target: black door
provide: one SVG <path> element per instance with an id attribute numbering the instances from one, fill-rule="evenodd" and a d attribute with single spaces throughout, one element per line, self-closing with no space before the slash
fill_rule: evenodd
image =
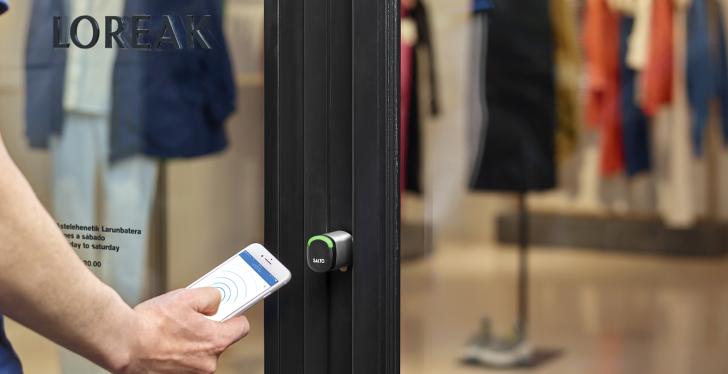
<path id="1" fill-rule="evenodd" d="M 399 373 L 399 2 L 395 0 L 305 0 L 291 1 L 265 0 L 266 70 L 266 244 L 293 273 L 291 284 L 265 303 L 266 374 L 365 374 Z M 305 251 L 307 238 L 336 230 L 349 231 L 354 237 L 353 265 L 347 272 L 313 273 L 306 265 Z"/>

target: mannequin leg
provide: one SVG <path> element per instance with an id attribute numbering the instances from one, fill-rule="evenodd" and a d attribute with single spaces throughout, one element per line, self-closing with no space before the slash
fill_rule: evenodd
<path id="1" fill-rule="evenodd" d="M 105 141 L 100 138 L 99 117 L 66 112 L 63 135 L 51 140 L 50 150 L 52 161 L 53 199 L 54 217 L 58 222 L 71 224 L 88 225 L 97 224 L 96 215 L 96 182 L 100 163 L 103 156 L 99 149 L 99 143 Z M 83 358 L 61 347 L 60 356 L 62 372 L 68 374 L 75 374 L 82 373 L 86 374 L 105 373 L 102 369 Z M 97 259 L 95 250 L 76 250 L 81 259 L 93 261 Z M 99 276 L 98 269 L 91 269 Z"/>
<path id="2" fill-rule="evenodd" d="M 104 225 L 110 228 L 125 228 L 142 230 L 142 235 L 115 233 L 106 234 L 107 242 L 119 246 L 119 252 L 102 252 L 104 267 L 104 278 L 108 284 L 118 292 L 127 303 L 133 306 L 142 301 L 146 287 L 149 229 L 156 188 L 158 169 L 158 161 L 144 156 L 136 156 L 109 165 L 103 176 L 105 207 Z"/>
<path id="3" fill-rule="evenodd" d="M 71 113 L 67 113 L 63 134 L 51 140 L 50 149 L 52 161 L 52 184 L 54 218 L 61 223 L 88 225 L 96 224 L 96 181 L 99 162 L 98 138 L 99 134 L 95 117 Z M 95 253 L 91 250 L 77 250 L 77 254 L 84 260 L 95 260 Z"/>

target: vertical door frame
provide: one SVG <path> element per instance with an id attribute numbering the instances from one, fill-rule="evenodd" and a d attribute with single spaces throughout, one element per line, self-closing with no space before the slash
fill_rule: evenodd
<path id="1" fill-rule="evenodd" d="M 265 302 L 265 374 L 394 374 L 399 372 L 399 14 L 399 0 L 265 0 L 265 184 L 265 243 L 293 273 L 290 284 Z M 316 274 L 307 269 L 305 262 L 306 237 L 334 230 L 348 230 L 354 237 L 353 267 L 346 273 Z"/>
<path id="2" fill-rule="evenodd" d="M 354 273 L 354 331 L 353 374 L 383 373 L 390 374 L 399 373 L 400 305 L 400 269 L 399 246 L 400 208 L 399 155 L 400 133 L 399 127 L 400 96 L 400 5 L 398 0 L 353 0 L 353 70 L 354 180 L 354 214 L 355 242 L 354 263 L 361 271 Z"/>

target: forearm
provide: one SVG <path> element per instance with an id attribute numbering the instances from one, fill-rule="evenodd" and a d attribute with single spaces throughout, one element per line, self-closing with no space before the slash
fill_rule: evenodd
<path id="1" fill-rule="evenodd" d="M 95 277 L 78 258 L 52 219 L 38 200 L 28 183 L 8 156 L 0 138 L 0 312 L 66 347 L 71 349 L 108 368 L 116 368 L 128 362 L 127 340 L 134 337 L 133 329 L 136 325 L 135 314 L 114 291 Z"/>

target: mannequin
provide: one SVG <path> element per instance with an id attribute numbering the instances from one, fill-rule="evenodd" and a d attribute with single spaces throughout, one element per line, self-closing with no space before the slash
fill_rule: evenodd
<path id="1" fill-rule="evenodd" d="M 497 337 L 492 334 L 489 320 L 484 320 L 481 329 L 466 346 L 463 358 L 466 362 L 493 367 L 514 367 L 531 364 L 533 357 L 533 348 L 528 340 L 528 213 L 526 198 L 527 192 L 553 189 L 556 183 L 555 144 L 556 133 L 554 46 L 548 1 L 536 0 L 507 1 L 496 0 L 487 4 L 481 1 L 474 1 L 473 78 L 471 123 L 474 137 L 479 140 L 477 151 L 472 154 L 472 174 L 470 186 L 473 191 L 506 192 L 517 193 L 519 209 L 519 249 L 518 314 L 514 332 L 510 337 Z"/>

